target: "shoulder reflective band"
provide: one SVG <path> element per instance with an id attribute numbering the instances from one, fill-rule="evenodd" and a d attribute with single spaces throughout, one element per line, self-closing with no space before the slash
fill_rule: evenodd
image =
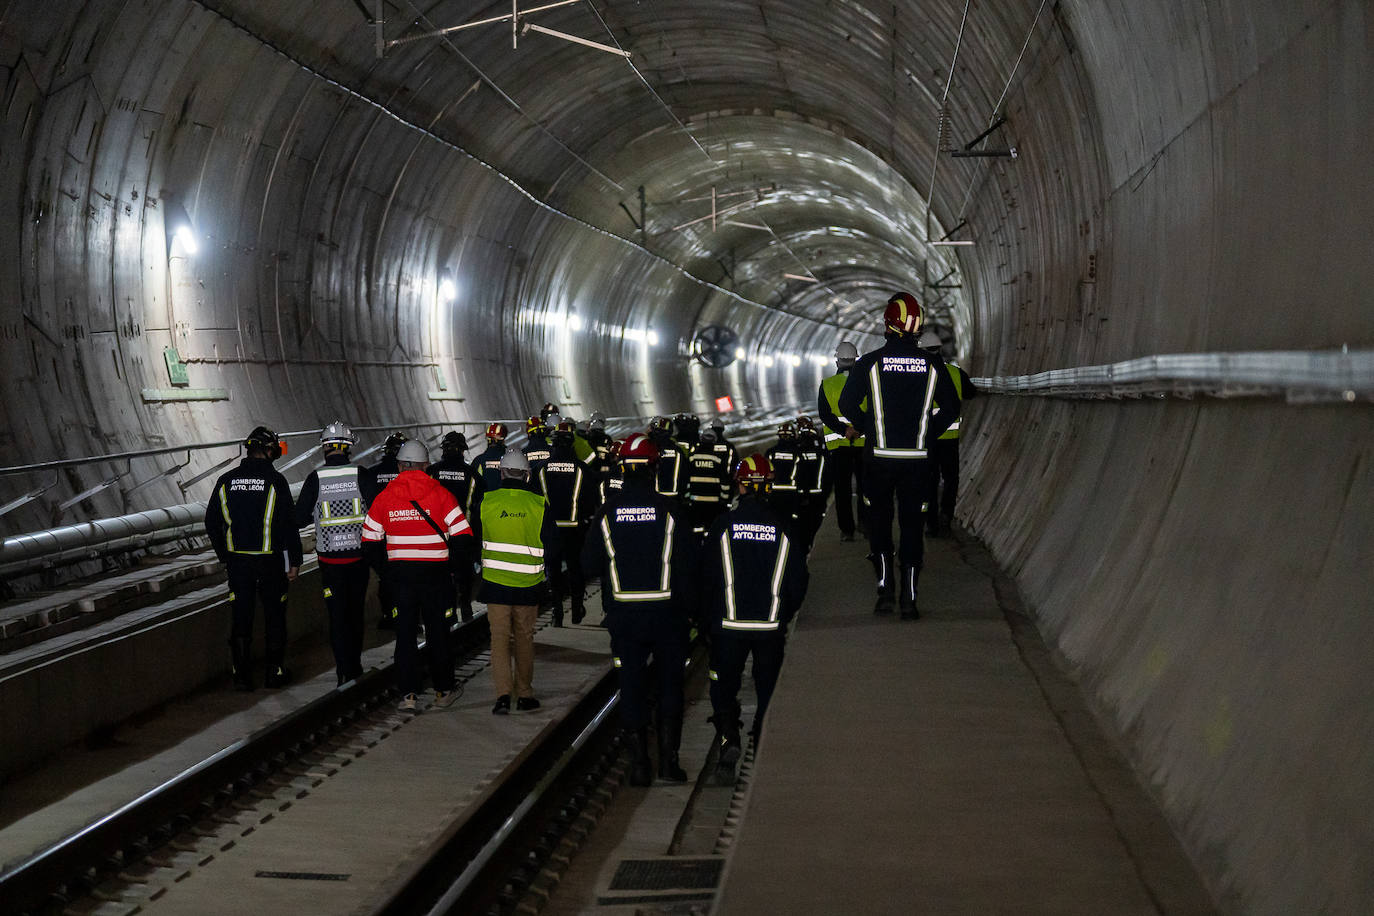
<path id="1" fill-rule="evenodd" d="M 672 515 L 668 515 L 664 533 L 664 542 L 661 557 L 660 589 L 656 590 L 624 590 L 621 585 L 614 547 L 607 517 L 603 515 L 601 523 L 601 533 L 609 561 L 613 599 L 626 602 L 666 600 L 671 597 L 670 583 L 672 546 L 675 523 Z"/>
<path id="2" fill-rule="evenodd" d="M 920 409 L 917 436 L 918 448 L 896 448 L 887 446 L 886 414 L 883 400 L 878 360 L 870 369 L 869 379 L 874 401 L 874 427 L 876 442 L 872 452 L 875 457 L 910 459 L 924 458 L 928 455 L 924 445 L 931 404 L 935 388 L 935 376 L 933 372 L 926 372 L 927 382 L 923 403 Z"/>
<path id="3" fill-rule="evenodd" d="M 232 524 L 227 501 L 227 488 L 222 485 L 219 489 L 219 500 L 226 533 L 226 544 L 228 552 L 234 552 L 234 542 Z"/>

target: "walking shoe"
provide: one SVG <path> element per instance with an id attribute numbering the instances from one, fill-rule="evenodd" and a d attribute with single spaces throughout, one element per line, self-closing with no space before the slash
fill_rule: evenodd
<path id="1" fill-rule="evenodd" d="M 472 603 L 469 601 L 464 601 L 460 603 L 460 618 L 462 622 L 467 622 L 473 620 L 473 614 Z"/>
<path id="2" fill-rule="evenodd" d="M 276 665 L 269 668 L 266 672 L 264 679 L 265 686 L 271 688 L 276 688 L 284 686 L 290 682 L 291 678 L 291 671 L 280 665 Z"/>
<path id="3" fill-rule="evenodd" d="M 418 696 L 413 693 L 405 695 L 398 705 L 397 709 L 402 712 L 416 712 L 418 708 Z"/>
<path id="4" fill-rule="evenodd" d="M 737 735 L 733 736 L 718 735 L 719 749 L 717 764 L 713 777 L 714 784 L 718 786 L 732 786 L 736 780 L 736 767 L 741 756 L 742 749 Z"/>
<path id="5" fill-rule="evenodd" d="M 585 617 L 586 613 L 585 607 L 581 601 L 573 604 L 572 611 L 572 622 L 575 626 L 581 624 Z"/>
<path id="6" fill-rule="evenodd" d="M 492 711 L 492 715 L 508 715 L 510 711 L 510 699 L 509 695 L 501 695 L 495 702 Z"/>
<path id="7" fill-rule="evenodd" d="M 433 703 L 434 708 L 441 709 L 445 709 L 452 705 L 457 700 L 459 695 L 457 690 L 452 690 L 448 691 L 436 691 Z"/>
<path id="8" fill-rule="evenodd" d="M 538 709 L 541 705 L 540 701 L 536 698 L 532 697 L 519 697 L 516 701 L 516 709 L 520 711 L 528 711 Z"/>

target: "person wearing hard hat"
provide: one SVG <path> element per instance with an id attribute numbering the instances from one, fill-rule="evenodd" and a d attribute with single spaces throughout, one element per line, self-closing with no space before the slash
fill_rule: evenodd
<path id="1" fill-rule="evenodd" d="M 284 452 L 284 446 L 274 431 L 259 425 L 244 440 L 245 457 L 237 467 L 218 478 L 204 516 L 207 537 L 227 572 L 232 618 L 230 638 L 233 682 L 237 690 L 252 691 L 253 684 L 250 672 L 253 619 L 258 598 L 264 606 L 266 687 L 281 687 L 290 681 L 290 672 L 283 666 L 286 643 L 286 605 L 289 582 L 296 580 L 302 560 L 302 547 L 289 486 L 283 476 L 271 466 Z"/>
<path id="2" fill-rule="evenodd" d="M 485 437 L 488 446 L 475 460 L 474 465 L 481 478 L 481 485 L 483 492 L 493 491 L 501 487 L 500 461 L 507 449 L 506 442 L 509 432 L 505 423 L 493 422 L 486 428 Z"/>
<path id="3" fill-rule="evenodd" d="M 593 515 L 599 501 L 588 469 L 577 457 L 574 444 L 575 428 L 570 420 L 562 420 L 554 431 L 550 443 L 550 458 L 539 473 L 539 489 L 546 497 L 548 504 L 547 512 L 553 517 L 559 546 L 560 562 L 545 564 L 552 588 L 552 621 L 554 627 L 562 627 L 564 618 L 564 598 L 570 599 L 572 624 L 580 624 L 585 616 L 584 594 L 585 584 L 579 560 L 589 518 Z"/>
<path id="4" fill-rule="evenodd" d="M 481 476 L 476 467 L 466 460 L 467 439 L 462 432 L 455 430 L 445 434 L 440 443 L 441 459 L 427 468 L 427 474 L 446 488 L 455 498 L 472 524 L 479 517 L 480 505 L 484 489 Z M 476 578 L 473 553 L 466 551 L 450 551 L 450 566 L 455 588 L 458 609 L 461 621 L 469 621 L 473 618 L 472 600 Z"/>
<path id="5" fill-rule="evenodd" d="M 959 400 L 940 357 L 920 348 L 917 339 L 922 323 L 922 309 L 912 293 L 900 292 L 891 296 L 884 311 L 885 345 L 857 359 L 838 397 L 839 414 L 859 422 L 865 437 L 864 489 L 869 502 L 868 523 L 871 554 L 877 577 L 876 614 L 893 613 L 899 603 L 902 619 L 917 620 L 916 591 L 924 553 L 922 508 L 928 489 L 930 447 L 959 416 Z M 894 502 L 901 547 L 895 550 L 893 534 Z M 895 586 L 900 575 L 900 597 Z"/>
<path id="6" fill-rule="evenodd" d="M 711 627 L 710 693 L 718 752 L 715 780 L 718 785 L 732 785 L 741 751 L 741 711 L 738 695 L 746 662 L 752 654 L 757 703 L 751 733 L 756 741 L 781 669 L 787 627 L 805 597 L 808 581 L 805 544 L 800 543 L 797 529 L 767 498 L 774 475 L 769 460 L 758 453 L 741 461 L 733 476 L 740 497 L 737 506 L 716 520 L 705 535 L 701 554 L 700 579 L 704 615 Z"/>
<path id="7" fill-rule="evenodd" d="M 854 541 L 856 530 L 864 531 L 865 511 L 862 480 L 862 470 L 865 439 L 855 424 L 840 414 L 838 402 L 840 393 L 859 354 L 856 346 L 851 341 L 841 341 L 835 349 L 836 373 L 821 381 L 818 397 L 818 413 L 822 421 L 823 438 L 828 455 L 830 482 L 833 489 L 837 523 L 844 541 Z M 857 497 L 857 522 L 856 526 L 855 497 Z"/>
<path id="8" fill-rule="evenodd" d="M 681 783 L 687 779 L 678 759 L 684 706 L 683 675 L 687 651 L 695 543 L 687 520 L 671 498 L 655 490 L 659 448 L 645 435 L 633 434 L 622 443 L 619 454 L 624 486 L 609 494 L 604 505 L 591 520 L 580 560 L 587 578 L 599 577 L 620 691 L 620 721 L 633 738 L 634 757 L 630 774 L 630 785 L 649 786 L 653 781 L 648 732 L 650 720 L 648 670 L 650 656 L 655 660 L 657 682 L 659 777 Z"/>
<path id="9" fill-rule="evenodd" d="M 928 534 L 937 537 L 952 526 L 959 485 L 959 443 L 963 418 L 963 402 L 977 396 L 979 392 L 971 379 L 963 369 L 951 361 L 945 359 L 943 363 L 960 401 L 960 417 L 932 444 L 926 522 Z M 933 328 L 926 328 L 917 342 L 920 346 L 932 355 L 940 355 L 943 342 Z"/>
<path id="10" fill-rule="evenodd" d="M 397 685 L 403 697 L 398 709 L 404 712 L 417 712 L 421 680 L 417 632 L 422 621 L 426 632 L 425 656 L 435 694 L 433 706 L 442 710 L 457 700 L 449 627 L 452 616 L 449 562 L 450 549 L 463 550 L 464 545 L 453 545 L 453 540 L 473 537 L 472 528 L 453 494 L 424 472 L 429 463 L 428 451 L 418 440 L 408 440 L 397 451 L 398 476 L 374 498 L 364 522 L 362 538 L 374 563 L 380 565 L 383 544 L 387 571 L 394 597 L 396 638 L 394 656 Z"/>
<path id="11" fill-rule="evenodd" d="M 364 499 L 369 503 L 399 475 L 400 470 L 397 458 L 398 451 L 409 438 L 403 432 L 395 431 L 384 440 L 381 459 L 375 464 L 365 469 L 364 484 Z M 378 596 L 380 607 L 379 629 L 389 630 L 394 628 L 395 610 L 395 599 L 384 563 L 378 570 Z"/>
<path id="12" fill-rule="evenodd" d="M 481 531 L 482 600 L 486 602 L 491 639 L 491 669 L 497 696 L 492 711 L 493 715 L 508 715 L 514 698 L 515 708 L 522 711 L 536 710 L 541 704 L 533 693 L 534 635 L 538 608 L 548 592 L 546 569 L 557 563 L 559 543 L 554 518 L 545 499 L 530 480 L 530 463 L 523 452 L 509 448 L 500 459 L 502 486 L 485 494 L 480 515 Z"/>
<path id="13" fill-rule="evenodd" d="M 336 665 L 336 682 L 341 685 L 360 676 L 363 671 L 361 661 L 364 632 L 364 603 L 370 570 L 363 558 L 361 536 L 367 505 L 364 495 L 364 470 L 351 462 L 351 450 L 357 438 L 342 420 L 335 420 L 322 430 L 320 441 L 325 465 L 307 475 L 295 505 L 296 523 L 299 528 L 314 522 L 315 545 L 329 626 L 330 642 Z"/>

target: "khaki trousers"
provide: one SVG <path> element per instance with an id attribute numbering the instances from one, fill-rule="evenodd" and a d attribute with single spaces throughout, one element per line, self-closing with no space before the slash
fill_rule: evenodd
<path id="1" fill-rule="evenodd" d="M 488 604 L 487 611 L 491 640 L 491 666 L 497 696 L 533 697 L 532 682 L 534 659 L 534 634 L 538 608 L 533 605 L 514 605 Z"/>

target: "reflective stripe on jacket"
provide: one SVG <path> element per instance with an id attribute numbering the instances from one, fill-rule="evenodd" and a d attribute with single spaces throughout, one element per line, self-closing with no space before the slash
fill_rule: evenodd
<path id="1" fill-rule="evenodd" d="M 547 503 L 542 495 L 517 487 L 503 487 L 485 494 L 481 509 L 482 549 L 482 578 L 493 583 L 519 588 L 533 587 L 545 580 L 545 550 L 541 535 Z"/>
<path id="2" fill-rule="evenodd" d="M 351 465 L 333 467 L 327 466 L 316 470 L 319 489 L 313 512 L 316 535 L 316 551 L 322 555 L 354 553 L 360 549 L 365 516 L 361 480 L 361 468 Z"/>

